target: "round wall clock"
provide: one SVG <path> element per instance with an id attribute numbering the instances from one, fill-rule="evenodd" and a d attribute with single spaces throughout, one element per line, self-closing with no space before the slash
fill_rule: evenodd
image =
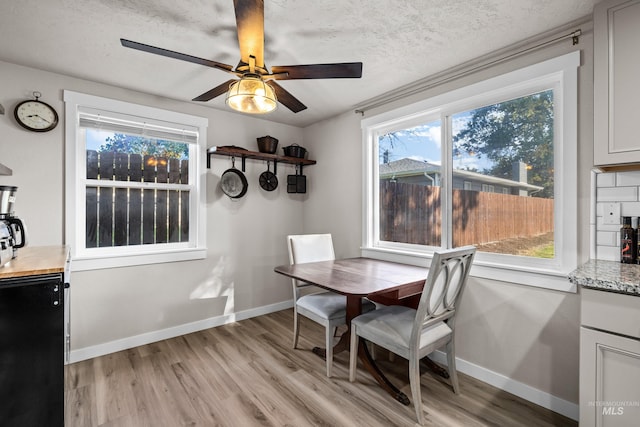
<path id="1" fill-rule="evenodd" d="M 23 127 L 28 130 L 38 132 L 46 132 L 55 128 L 58 123 L 58 115 L 54 108 L 38 99 L 42 95 L 38 92 L 34 92 L 35 100 L 26 100 L 19 103 L 14 110 L 14 116 L 17 122 Z"/>

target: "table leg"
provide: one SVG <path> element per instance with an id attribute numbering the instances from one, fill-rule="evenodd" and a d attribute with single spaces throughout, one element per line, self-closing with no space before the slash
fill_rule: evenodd
<path id="1" fill-rule="evenodd" d="M 410 404 L 409 398 L 389 381 L 388 379 L 379 368 L 374 361 L 363 339 L 359 340 L 358 354 L 359 358 L 362 362 L 365 368 L 376 380 L 382 388 L 390 394 L 394 399 L 407 406 Z"/>
<path id="2" fill-rule="evenodd" d="M 446 379 L 450 378 L 449 374 L 446 369 L 442 368 L 441 366 L 437 364 L 433 361 L 427 356 L 426 356 L 420 360 L 424 365 L 426 367 L 431 370 L 438 375 Z"/>
<path id="3" fill-rule="evenodd" d="M 408 397 L 393 385 L 386 377 L 376 364 L 369 352 L 363 340 L 359 340 L 358 353 L 359 358 L 362 362 L 366 370 L 370 373 L 383 389 L 389 393 L 393 398 L 405 405 L 410 405 Z M 344 341 L 348 344 L 350 340 L 351 320 L 362 312 L 362 298 L 357 296 L 347 295 L 347 302 L 346 316 L 348 329 L 342 337 L 340 341 Z"/>
<path id="4" fill-rule="evenodd" d="M 340 337 L 339 342 L 334 345 L 333 350 L 334 355 L 335 355 L 343 351 L 349 351 L 349 344 L 350 334 L 348 330 Z M 314 347 L 312 350 L 313 353 L 325 359 L 326 359 L 326 349 L 322 347 Z"/>
<path id="5" fill-rule="evenodd" d="M 409 405 L 410 401 L 408 397 L 396 387 L 392 384 L 376 364 L 368 350 L 363 340 L 359 340 L 358 355 L 366 370 L 370 373 L 383 389 L 389 393 L 396 400 L 405 405 Z M 351 295 L 347 295 L 347 304 L 346 311 L 347 329 L 333 349 L 334 355 L 338 353 L 349 349 L 350 343 L 351 320 L 362 313 L 362 297 Z M 326 350 L 321 347 L 314 347 L 312 352 L 326 360 Z"/>

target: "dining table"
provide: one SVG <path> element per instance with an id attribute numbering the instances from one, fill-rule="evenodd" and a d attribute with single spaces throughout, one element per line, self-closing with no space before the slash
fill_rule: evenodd
<path id="1" fill-rule="evenodd" d="M 360 257 L 325 261 L 277 266 L 275 272 L 346 296 L 346 315 L 347 329 L 341 336 L 333 350 L 335 354 L 349 349 L 351 320 L 362 313 L 362 299 L 366 297 L 374 302 L 386 305 L 405 305 L 416 309 L 428 274 L 429 268 L 370 258 Z M 401 403 L 409 405 L 410 401 L 407 396 L 391 383 L 374 361 L 366 345 L 360 340 L 358 348 L 358 357 L 367 371 L 371 374 L 384 390 Z M 447 371 L 426 357 L 422 362 L 444 378 L 448 377 Z M 312 352 L 324 358 L 325 348 L 315 347 Z"/>

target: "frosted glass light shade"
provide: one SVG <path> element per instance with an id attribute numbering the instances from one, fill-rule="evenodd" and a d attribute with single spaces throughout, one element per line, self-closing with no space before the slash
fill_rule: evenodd
<path id="1" fill-rule="evenodd" d="M 237 111 L 250 114 L 263 114 L 271 112 L 275 110 L 277 106 L 277 99 L 272 87 L 266 84 L 258 75 L 246 74 L 238 81 L 233 82 L 230 86 L 226 99 L 227 105 Z"/>

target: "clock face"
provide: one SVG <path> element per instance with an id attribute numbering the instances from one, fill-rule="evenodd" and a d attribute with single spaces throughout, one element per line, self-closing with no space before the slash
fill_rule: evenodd
<path id="1" fill-rule="evenodd" d="M 24 101 L 17 105 L 14 111 L 14 115 L 18 123 L 26 129 L 38 132 L 50 131 L 56 127 L 58 123 L 58 116 L 55 110 L 47 104 L 36 100 L 27 100 L 29 101 Z"/>

